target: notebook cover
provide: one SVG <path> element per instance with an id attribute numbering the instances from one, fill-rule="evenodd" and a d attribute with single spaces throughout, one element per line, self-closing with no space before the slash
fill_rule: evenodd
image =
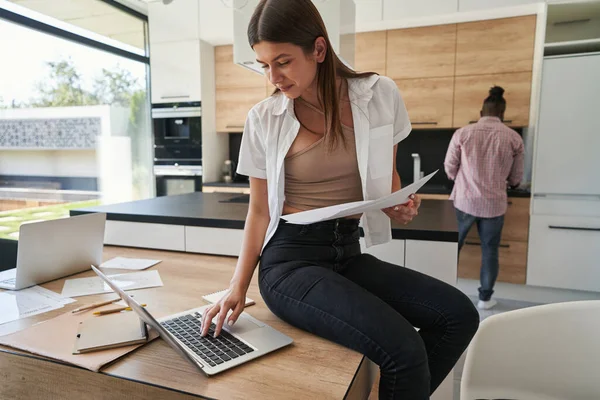
<path id="1" fill-rule="evenodd" d="M 94 311 L 113 308 L 114 306 L 109 305 L 75 314 L 68 312 L 59 316 L 31 326 L 23 330 L 0 337 L 0 344 L 22 350 L 34 354 L 58 360 L 97 372 L 105 365 L 129 353 L 142 345 L 140 344 L 92 352 L 83 354 L 73 354 L 74 339 L 79 327 L 79 323 L 92 316 Z M 158 337 L 158 333 L 154 330 L 150 330 L 148 342 Z"/>
<path id="2" fill-rule="evenodd" d="M 106 349 L 121 347 L 129 345 L 145 343 L 147 340 L 147 331 L 146 326 L 134 312 L 126 311 L 102 316 L 91 316 L 85 320 L 79 323 L 79 328 L 77 334 L 74 339 L 74 347 L 73 354 L 78 354 Z"/>
<path id="3" fill-rule="evenodd" d="M 228 289 L 226 289 L 221 291 L 202 296 L 205 300 L 213 304 L 217 302 L 227 293 Z M 255 304 L 255 301 L 247 297 L 246 298 L 245 303 L 245 307 L 251 306 L 251 305 Z"/>

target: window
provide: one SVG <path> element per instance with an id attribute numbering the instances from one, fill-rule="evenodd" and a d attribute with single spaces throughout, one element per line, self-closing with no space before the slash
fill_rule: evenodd
<path id="1" fill-rule="evenodd" d="M 36 21 L 66 30 L 43 32 L 17 20 L 0 19 L 0 53 L 7 55 L 0 64 L 0 239 L 17 239 L 19 226 L 23 223 L 68 216 L 69 210 L 95 204 L 129 201 L 153 196 L 152 167 L 152 142 L 147 72 L 148 66 L 145 54 L 145 21 L 99 0 L 14 1 L 16 5 L 0 0 L 0 8 L 22 16 L 29 13 L 17 3 L 36 5 L 37 10 L 51 16 L 36 16 Z"/>

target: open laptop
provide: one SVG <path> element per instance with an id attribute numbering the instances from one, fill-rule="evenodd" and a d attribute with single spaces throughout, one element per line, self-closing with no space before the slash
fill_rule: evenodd
<path id="1" fill-rule="evenodd" d="M 215 324 L 211 323 L 210 332 L 204 337 L 200 337 L 202 314 L 209 305 L 182 312 L 157 320 L 150 313 L 94 266 L 91 266 L 95 273 L 109 285 L 142 320 L 158 332 L 160 336 L 178 353 L 208 376 L 216 374 L 254 359 L 288 345 L 292 343 L 292 339 L 254 318 L 244 312 L 240 315 L 233 327 L 225 325 L 218 338 L 213 337 Z"/>
<path id="2" fill-rule="evenodd" d="M 91 264 L 99 265 L 102 261 L 106 215 L 102 213 L 92 213 L 73 217 L 24 224 L 20 226 L 17 254 L 17 263 L 15 268 L 0 273 L 0 289 L 18 290 L 64 277 L 90 269 Z"/>

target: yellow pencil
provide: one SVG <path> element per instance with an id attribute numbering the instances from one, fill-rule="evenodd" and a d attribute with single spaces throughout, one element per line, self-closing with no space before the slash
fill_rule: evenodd
<path id="1" fill-rule="evenodd" d="M 91 304 L 72 310 L 72 313 L 74 313 L 91 309 L 110 304 L 118 301 L 122 299 L 118 298 L 117 298 L 115 299 L 109 300 L 95 303 Z"/>
<path id="2" fill-rule="evenodd" d="M 122 307 L 106 310 L 94 312 L 93 314 L 96 315 L 100 316 L 110 314 L 119 312 L 124 311 L 129 311 L 133 310 L 129 307 L 127 305 L 126 307 Z M 146 304 L 141 304 L 142 307 L 146 307 Z"/>

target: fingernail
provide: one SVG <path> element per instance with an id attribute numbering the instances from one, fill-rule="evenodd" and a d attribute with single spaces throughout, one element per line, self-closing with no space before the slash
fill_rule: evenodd
<path id="1" fill-rule="evenodd" d="M 231 326 L 229 327 L 233 326 L 234 323 L 233 320 L 229 320 L 227 324 L 229 325 L 227 326 Z"/>

